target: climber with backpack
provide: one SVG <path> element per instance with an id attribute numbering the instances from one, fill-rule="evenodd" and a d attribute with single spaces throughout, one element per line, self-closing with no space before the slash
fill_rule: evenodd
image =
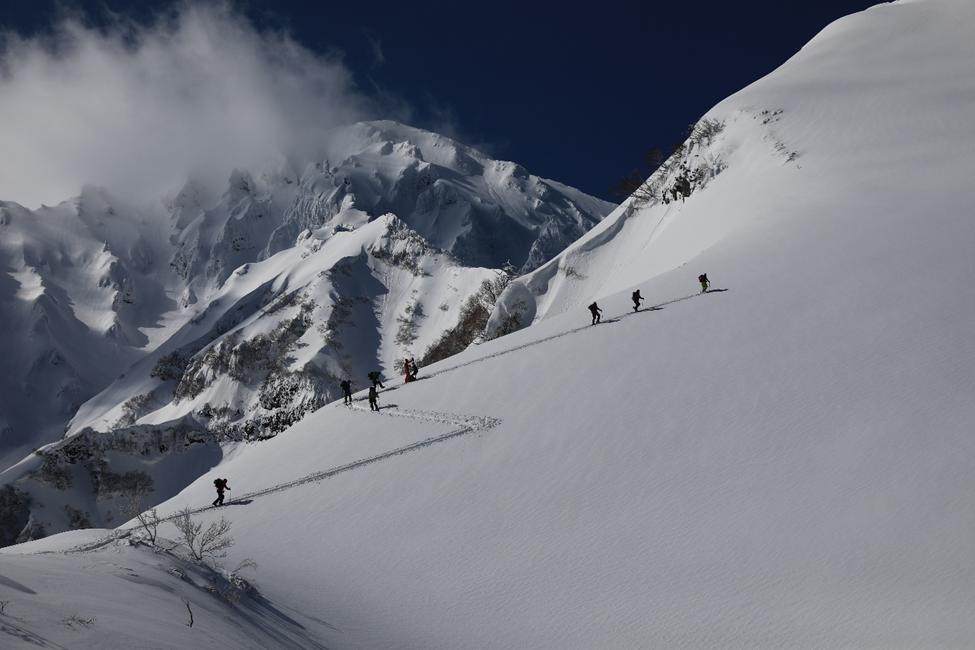
<path id="1" fill-rule="evenodd" d="M 598 324 L 601 319 L 600 315 L 602 310 L 598 307 L 595 301 L 588 307 L 592 315 L 592 325 Z"/>
<path id="2" fill-rule="evenodd" d="M 369 388 L 368 399 L 370 407 L 370 410 L 379 411 L 378 400 L 378 392 L 375 384 Z"/>
<path id="3" fill-rule="evenodd" d="M 644 300 L 640 294 L 640 290 L 638 289 L 633 292 L 632 297 L 634 304 L 634 312 L 639 312 L 640 303 Z"/>
<path id="4" fill-rule="evenodd" d="M 227 483 L 227 479 L 222 478 L 218 478 L 213 481 L 217 491 L 217 499 L 211 504 L 215 507 L 223 505 L 224 497 L 224 490 L 231 490 Z"/>
<path id="5" fill-rule="evenodd" d="M 371 371 L 367 376 L 372 383 L 372 387 L 375 388 L 377 385 L 381 388 L 385 388 L 381 381 L 381 373 L 378 371 Z"/>
<path id="6" fill-rule="evenodd" d="M 344 404 L 349 405 L 353 402 L 352 396 L 351 385 L 351 381 L 347 379 L 340 382 L 340 386 L 343 392 L 344 398 Z"/>
<path id="7" fill-rule="evenodd" d="M 698 279 L 701 284 L 702 288 L 701 293 L 703 293 L 709 290 L 710 284 L 706 274 L 701 274 Z"/>

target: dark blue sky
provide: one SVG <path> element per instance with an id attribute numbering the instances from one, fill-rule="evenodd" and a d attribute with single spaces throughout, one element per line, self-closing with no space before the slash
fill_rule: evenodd
<path id="1" fill-rule="evenodd" d="M 315 51 L 340 55 L 364 94 L 409 105 L 414 126 L 436 129 L 498 157 L 518 162 L 530 171 L 608 199 L 607 188 L 641 162 L 642 153 L 655 144 L 665 149 L 717 102 L 775 69 L 833 20 L 879 3 L 872 0 L 822 0 L 790 3 L 779 0 L 664 2 L 655 1 L 591 3 L 584 8 L 566 3 L 515 2 L 343 2 L 287 0 L 252 0 L 238 5 L 259 28 L 287 29 L 299 42 Z M 82 9 L 96 25 L 104 20 L 106 9 L 145 19 L 166 4 L 113 0 L 55 2 L 51 0 L 0 0 L 0 26 L 29 36 L 49 28 L 59 4 Z"/>

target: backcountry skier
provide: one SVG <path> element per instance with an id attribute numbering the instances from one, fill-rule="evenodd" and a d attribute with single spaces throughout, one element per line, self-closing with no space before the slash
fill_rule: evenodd
<path id="1" fill-rule="evenodd" d="M 223 478 L 218 478 L 213 481 L 217 491 L 217 499 L 211 504 L 215 507 L 223 505 L 224 497 L 224 490 L 231 490 L 227 483 L 227 479 Z"/>
<path id="2" fill-rule="evenodd" d="M 377 385 L 381 388 L 385 388 L 381 381 L 380 382 L 381 374 L 379 371 L 372 371 L 367 375 L 371 382 L 374 389 Z"/>
<path id="3" fill-rule="evenodd" d="M 592 315 L 592 325 L 598 324 L 601 319 L 600 315 L 602 310 L 598 307 L 595 301 L 588 307 Z"/>
<path id="4" fill-rule="evenodd" d="M 339 383 L 344 395 L 344 404 L 349 405 L 353 402 L 352 396 L 351 385 L 351 380 L 346 379 Z"/>
<path id="5" fill-rule="evenodd" d="M 378 393 L 377 389 L 375 385 L 370 386 L 368 395 L 370 410 L 379 411 L 378 400 Z"/>
<path id="6" fill-rule="evenodd" d="M 698 279 L 701 284 L 702 288 L 701 293 L 705 292 L 710 288 L 710 283 L 708 279 L 706 274 L 701 274 Z"/>
<path id="7" fill-rule="evenodd" d="M 644 300 L 640 294 L 640 290 L 638 289 L 633 292 L 632 297 L 634 304 L 634 312 L 638 311 L 640 306 L 640 302 Z"/>

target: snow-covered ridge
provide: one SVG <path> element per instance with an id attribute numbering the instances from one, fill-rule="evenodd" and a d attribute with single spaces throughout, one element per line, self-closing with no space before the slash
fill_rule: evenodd
<path id="1" fill-rule="evenodd" d="M 136 205 L 114 198 L 110 190 L 88 187 L 74 200 L 32 211 L 11 203 L 0 204 L 0 325 L 9 334 L 0 344 L 10 370 L 0 380 L 0 470 L 5 470 L 63 433 L 86 436 L 85 449 L 110 449 L 117 430 L 184 425 L 207 433 L 205 440 L 254 440 L 274 435 L 339 395 L 339 381 L 347 377 L 360 386 L 371 369 L 396 377 L 406 358 L 423 359 L 425 352 L 459 321 L 463 307 L 486 280 L 538 266 L 597 223 L 614 206 L 530 174 L 515 163 L 497 161 L 446 137 L 391 122 L 374 122 L 334 130 L 325 160 L 297 171 L 281 158 L 257 173 L 234 170 L 221 196 L 193 181 L 169 198 Z M 12 482 L 38 465 L 29 459 L 3 476 Z M 78 486 L 98 479 L 90 468 L 75 478 Z M 101 512 L 83 498 L 73 508 Z"/>
<path id="2" fill-rule="evenodd" d="M 682 201 L 646 204 L 608 223 L 570 251 L 577 272 L 553 279 L 548 293 L 529 294 L 542 315 L 533 325 L 421 370 L 421 380 L 382 393 L 380 413 L 366 412 L 361 392 L 353 406 L 327 405 L 261 445 L 226 445 L 218 468 L 193 479 L 213 459 L 184 456 L 165 473 L 184 486 L 157 510 L 166 519 L 190 505 L 204 526 L 231 517 L 235 542 L 226 566 L 253 557 L 257 589 L 231 609 L 210 590 L 224 583 L 148 548 L 145 534 L 110 530 L 76 531 L 0 550 L 9 642 L 23 646 L 122 647 L 147 634 L 158 647 L 195 647 L 202 633 L 241 648 L 287 647 L 412 648 L 671 648 L 679 649 L 965 648 L 975 636 L 971 498 L 975 412 L 975 290 L 971 98 L 975 95 L 975 5 L 966 0 L 917 0 L 883 5 L 833 24 L 782 68 L 715 107 L 707 116 L 725 125 L 711 145 L 727 166 Z M 362 246 L 380 241 L 394 259 L 413 238 L 391 219 L 309 237 L 306 260 L 332 253 L 345 261 L 334 279 L 349 282 L 358 266 L 376 261 Z M 302 308 L 285 297 L 314 273 L 298 267 L 284 286 L 257 282 L 276 255 L 228 280 L 229 327 L 258 328 L 262 303 L 296 318 Z M 211 511 L 214 476 L 228 477 L 239 502 Z M 222 317 L 216 307 L 185 340 L 195 341 Z M 591 327 L 585 306 L 596 298 L 604 311 L 603 323 Z M 397 266 L 404 287 L 425 276 Z M 629 301 L 636 286 L 647 300 L 637 313 Z M 705 271 L 714 289 L 702 295 L 695 279 Z M 430 271 L 425 258 L 407 267 Z"/>

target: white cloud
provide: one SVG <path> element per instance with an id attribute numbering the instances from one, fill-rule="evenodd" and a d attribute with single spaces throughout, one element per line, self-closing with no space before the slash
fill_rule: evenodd
<path id="1" fill-rule="evenodd" d="M 225 182 L 232 167 L 257 167 L 278 153 L 302 163 L 318 155 L 325 129 L 372 117 L 372 102 L 356 89 L 349 70 L 339 60 L 314 53 L 281 32 L 261 33 L 225 3 L 186 3 L 148 27 L 120 22 L 106 30 L 91 29 L 73 18 L 62 21 L 53 35 L 33 40 L 7 34 L 0 69 L 0 200 L 14 200 L 29 207 L 60 202 L 77 194 L 83 184 L 95 184 L 132 197 L 175 187 L 191 174 L 207 181 Z"/>

